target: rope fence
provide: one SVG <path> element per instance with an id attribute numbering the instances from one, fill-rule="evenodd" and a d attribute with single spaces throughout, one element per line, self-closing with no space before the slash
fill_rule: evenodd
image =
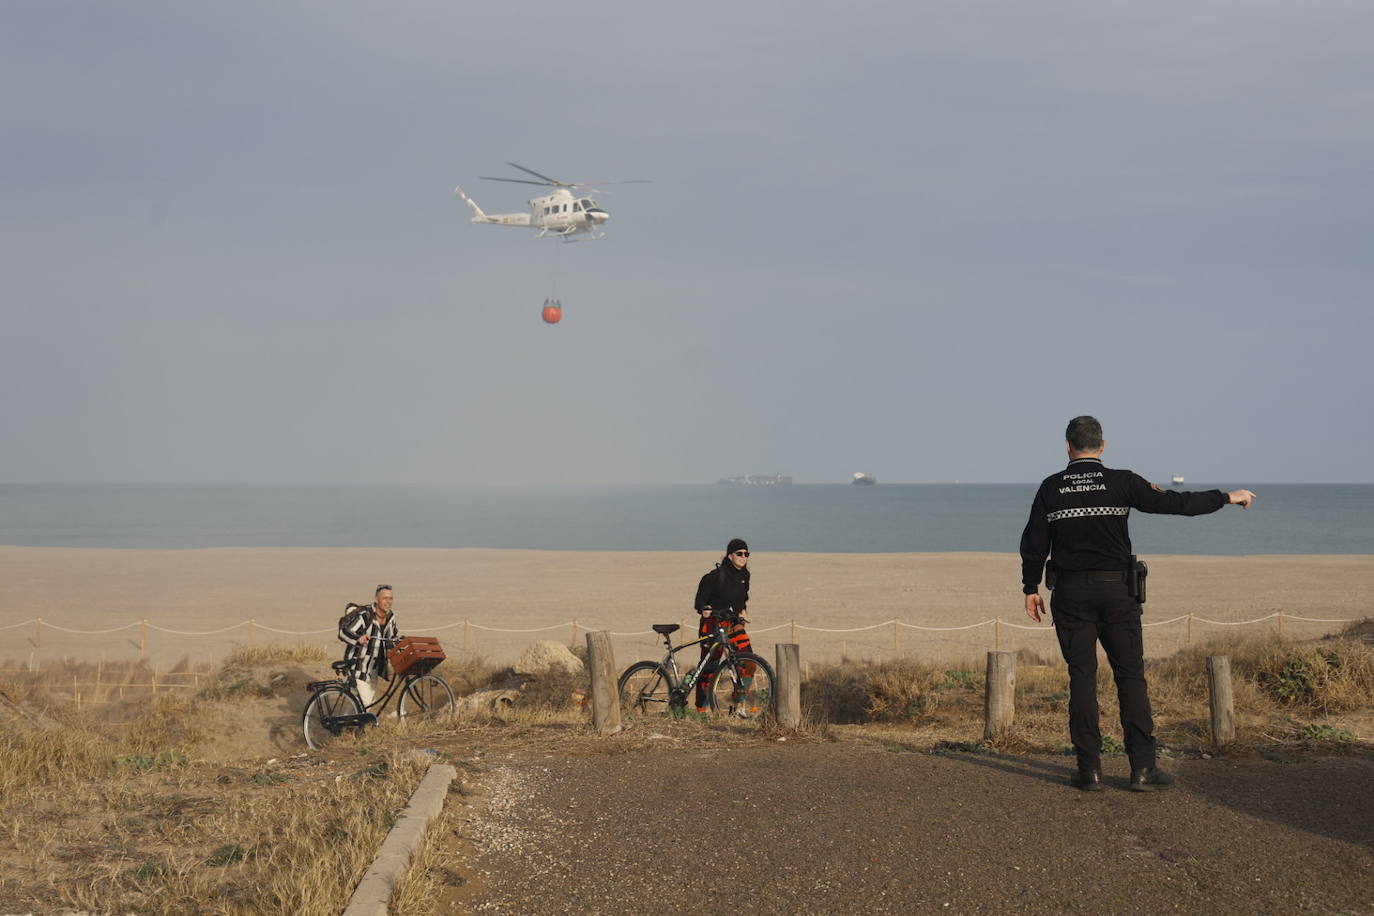
<path id="1" fill-rule="evenodd" d="M 991 648 L 1003 648 L 1003 628 L 1022 631 L 1053 632 L 1051 624 L 1017 623 L 996 616 L 973 623 L 953 626 L 933 626 L 911 623 L 895 618 L 864 626 L 840 628 L 809 626 L 794 619 L 766 627 L 750 628 L 751 635 L 756 636 L 788 629 L 792 642 L 798 642 L 800 632 L 846 637 L 841 642 L 842 651 L 848 647 L 850 635 L 890 629 L 892 644 L 861 643 L 866 649 L 902 652 L 901 634 L 903 630 L 933 633 L 965 632 L 991 627 Z M 0 626 L 0 631 L 29 626 L 34 627 L 33 646 L 42 648 L 44 630 L 80 636 L 106 635 L 138 628 L 139 653 L 146 652 L 148 631 L 189 638 L 214 637 L 243 629 L 250 645 L 256 644 L 258 630 L 280 636 L 309 637 L 332 635 L 338 630 L 334 627 L 306 630 L 284 629 L 261 624 L 254 617 L 231 625 L 208 630 L 184 630 L 164 627 L 144 619 L 105 629 L 83 629 L 66 627 L 35 617 L 28 620 Z M 466 652 L 472 645 L 472 631 L 495 634 L 524 635 L 564 630 L 568 632 L 570 645 L 577 646 L 579 635 L 600 630 L 595 624 L 575 619 L 538 627 L 508 628 L 489 626 L 464 619 L 429 625 L 408 625 L 406 629 L 427 634 L 462 627 L 462 647 Z M 1282 637 L 1287 623 L 1348 624 L 1367 618 L 1359 617 L 1327 618 L 1307 617 L 1280 610 L 1263 616 L 1244 620 L 1215 620 L 1188 613 L 1164 620 L 1143 622 L 1142 627 L 1159 627 L 1186 624 L 1188 645 L 1193 642 L 1195 625 L 1241 627 L 1275 622 L 1276 632 Z M 653 630 L 610 631 L 612 637 L 656 637 Z M 684 620 L 683 631 L 692 631 Z"/>

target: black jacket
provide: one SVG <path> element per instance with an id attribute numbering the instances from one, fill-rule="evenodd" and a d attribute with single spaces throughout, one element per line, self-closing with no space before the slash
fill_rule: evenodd
<path id="1" fill-rule="evenodd" d="M 749 595 L 750 573 L 748 568 L 736 569 L 733 564 L 725 560 L 703 576 L 699 582 L 693 607 L 700 613 L 706 607 L 712 608 L 714 612 L 728 614 L 732 611 L 738 613 L 746 610 Z"/>
<path id="2" fill-rule="evenodd" d="M 1229 501 L 1223 490 L 1188 492 L 1162 490 L 1130 470 L 1106 468 L 1098 458 L 1082 458 L 1071 461 L 1065 470 L 1047 477 L 1038 488 L 1020 543 L 1024 594 L 1036 593 L 1047 557 L 1061 570 L 1126 570 L 1133 552 L 1126 522 L 1131 508 L 1147 513 L 1194 516 L 1215 512 Z"/>

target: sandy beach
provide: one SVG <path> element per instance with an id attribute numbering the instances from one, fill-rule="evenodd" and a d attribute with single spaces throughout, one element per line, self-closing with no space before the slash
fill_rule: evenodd
<path id="1" fill-rule="evenodd" d="M 333 628 L 347 600 L 367 601 L 380 581 L 394 585 L 401 632 L 438 635 L 454 656 L 465 649 L 494 662 L 509 662 L 532 640 L 582 641 L 589 629 L 607 629 L 619 634 L 614 641 L 617 664 L 656 654 L 650 624 L 694 620 L 691 604 L 697 580 L 719 557 L 713 553 L 385 549 L 290 549 L 131 550 L 0 547 L 0 570 L 11 597 L 1 623 L 8 638 L 0 657 L 8 667 L 67 657 L 89 660 L 147 657 L 159 666 L 216 659 L 240 643 L 316 644 L 334 652 Z M 881 659 L 899 654 L 943 660 L 976 656 L 993 645 L 1057 655 L 1050 626 L 1031 627 L 1022 610 L 1017 555 L 989 553 L 875 554 L 755 554 L 750 616 L 756 648 L 771 657 L 773 643 L 796 640 L 809 662 L 851 657 Z M 1162 655 L 1188 644 L 1189 622 L 1162 622 L 1193 613 L 1192 639 L 1278 631 L 1279 619 L 1239 627 L 1202 622 L 1242 622 L 1281 612 L 1286 635 L 1313 636 L 1341 629 L 1341 622 L 1304 623 L 1295 617 L 1334 619 L 1374 616 L 1374 555 L 1292 556 L 1152 556 L 1145 624 L 1147 655 Z M 274 634 L 267 629 L 326 632 L 310 635 Z M 235 626 L 214 635 L 185 635 Z M 916 626 L 969 629 L 927 631 Z M 103 634 L 73 632 L 116 629 Z"/>

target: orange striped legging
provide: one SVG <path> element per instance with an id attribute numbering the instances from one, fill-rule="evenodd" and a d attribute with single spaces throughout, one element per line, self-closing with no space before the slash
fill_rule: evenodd
<path id="1" fill-rule="evenodd" d="M 710 653 L 710 662 L 703 670 L 696 683 L 696 708 L 703 712 L 708 706 L 710 689 L 716 675 L 719 662 L 725 651 L 721 647 L 710 642 L 701 644 L 701 655 L 703 659 Z M 728 642 L 739 652 L 752 652 L 751 642 L 745 628 L 744 622 L 737 620 L 727 625 Z M 718 619 L 714 617 L 702 617 L 699 626 L 698 637 L 708 637 L 715 629 Z M 754 663 L 746 661 L 740 664 L 740 675 L 747 680 L 753 678 L 755 667 Z"/>

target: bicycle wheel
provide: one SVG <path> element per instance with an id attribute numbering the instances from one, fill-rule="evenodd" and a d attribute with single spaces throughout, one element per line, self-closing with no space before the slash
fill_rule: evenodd
<path id="1" fill-rule="evenodd" d="M 357 698 L 341 686 L 328 686 L 317 691 L 308 702 L 303 712 L 302 729 L 308 748 L 319 750 L 340 736 L 348 728 L 330 724 L 327 720 L 340 716 L 361 715 L 364 711 Z"/>
<path id="2" fill-rule="evenodd" d="M 629 667 L 619 678 L 618 688 L 622 713 L 631 716 L 648 718 L 669 715 L 672 710 L 670 699 L 670 677 L 663 665 L 650 661 L 641 661 Z"/>
<path id="3" fill-rule="evenodd" d="M 426 674 L 411 680 L 402 686 L 398 703 L 398 717 L 412 721 L 436 718 L 452 713 L 456 707 L 452 691 L 444 680 L 433 674 Z"/>
<path id="4" fill-rule="evenodd" d="M 716 715 L 737 717 L 743 719 L 757 719 L 772 711 L 774 680 L 771 666 L 761 657 L 752 653 L 737 653 L 734 657 L 724 660 L 713 681 L 711 695 L 712 707 Z"/>

